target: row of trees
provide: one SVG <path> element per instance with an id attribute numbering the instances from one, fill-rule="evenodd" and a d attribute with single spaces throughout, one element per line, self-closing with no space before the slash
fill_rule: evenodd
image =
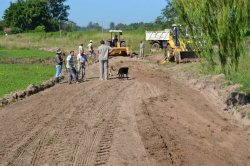
<path id="1" fill-rule="evenodd" d="M 24 31 L 28 31 L 36 29 L 38 27 L 44 27 L 44 30 L 49 31 L 56 31 L 61 23 L 62 22 L 64 22 L 68 20 L 68 14 L 67 10 L 71 8 L 67 5 L 62 4 L 67 0 L 17 0 L 17 2 L 13 3 L 11 2 L 9 8 L 5 10 L 4 14 L 3 19 L 0 24 L 0 28 L 7 27 L 11 27 L 15 29 L 17 29 L 22 32 Z"/>

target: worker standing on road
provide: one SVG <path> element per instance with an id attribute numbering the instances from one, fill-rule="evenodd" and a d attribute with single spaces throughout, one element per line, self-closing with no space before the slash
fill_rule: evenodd
<path id="1" fill-rule="evenodd" d="M 76 83 L 80 83 L 78 81 L 77 74 L 74 64 L 74 58 L 73 60 L 74 55 L 74 51 L 70 51 L 70 53 L 67 57 L 66 62 L 67 60 L 66 66 L 68 73 L 68 83 L 71 84 L 72 78 L 73 77 Z"/>
<path id="2" fill-rule="evenodd" d="M 82 80 L 85 81 L 86 81 L 86 75 L 85 77 L 86 67 L 85 62 L 87 62 L 87 55 L 83 52 L 82 52 L 77 55 L 78 67 L 78 80 L 81 74 L 82 76 Z"/>
<path id="3" fill-rule="evenodd" d="M 79 53 L 84 52 L 83 46 L 82 42 L 79 46 Z"/>
<path id="4" fill-rule="evenodd" d="M 144 56 L 144 52 L 145 46 L 143 41 L 141 41 L 140 44 L 140 56 L 143 60 Z"/>
<path id="5" fill-rule="evenodd" d="M 63 60 L 61 55 L 62 53 L 61 49 L 58 49 L 56 52 L 55 58 L 56 68 L 55 83 L 59 83 L 60 78 L 62 69 Z"/>
<path id="6" fill-rule="evenodd" d="M 103 73 L 104 75 L 104 79 L 107 80 L 108 80 L 108 58 L 109 54 L 112 50 L 112 48 L 110 46 L 106 45 L 105 44 L 103 40 L 101 40 L 100 43 L 101 44 L 98 48 L 99 61 L 100 65 L 100 80 L 103 80 Z"/>
<path id="7" fill-rule="evenodd" d="M 87 46 L 88 50 L 90 54 L 90 57 L 95 59 L 94 60 L 94 61 L 98 60 L 96 59 L 96 55 L 93 48 L 93 42 L 94 41 L 90 40 L 88 45 Z"/>

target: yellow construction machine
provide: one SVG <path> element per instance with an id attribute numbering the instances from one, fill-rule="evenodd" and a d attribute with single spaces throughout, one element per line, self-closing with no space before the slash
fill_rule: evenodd
<path id="1" fill-rule="evenodd" d="M 187 30 L 184 35 L 181 35 L 180 25 L 173 24 L 171 29 L 166 29 L 163 31 L 152 32 L 146 31 L 146 40 L 150 40 L 152 45 L 152 49 L 155 50 L 156 46 L 159 48 L 163 48 L 167 49 L 167 45 L 169 44 L 172 49 L 171 51 L 169 50 L 167 51 L 168 53 L 165 57 L 160 63 L 160 64 L 164 64 L 170 61 L 175 61 L 176 63 L 192 61 L 192 60 L 196 60 L 198 58 L 197 51 L 198 50 L 193 49 L 192 46 L 192 40 L 188 39 L 186 39 L 182 36 L 188 37 Z"/>
<path id="2" fill-rule="evenodd" d="M 111 56 L 130 56 L 130 54 L 129 47 L 126 47 L 126 42 L 125 40 L 121 40 L 122 30 L 109 30 L 109 31 L 111 35 L 111 39 L 106 41 L 108 42 L 108 44 L 112 47 L 112 51 L 110 55 Z"/>

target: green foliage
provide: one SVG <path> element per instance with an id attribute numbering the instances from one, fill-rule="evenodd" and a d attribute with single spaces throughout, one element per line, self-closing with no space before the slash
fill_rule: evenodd
<path id="1" fill-rule="evenodd" d="M 4 25 L 3 21 L 0 21 L 0 31 L 3 31 L 4 27 Z"/>
<path id="2" fill-rule="evenodd" d="M 229 1 L 221 0 L 202 0 L 198 1 L 194 0 L 174 0 L 173 2 L 176 9 L 180 17 L 187 25 L 191 31 L 193 37 L 196 33 L 193 29 L 193 27 L 197 27 L 201 28 L 203 35 L 201 39 L 197 38 L 196 46 L 200 48 L 202 56 L 206 58 L 210 63 L 210 65 L 215 66 L 214 57 L 217 51 L 219 58 L 222 72 L 228 74 L 232 71 L 238 70 L 238 65 L 240 56 L 244 54 L 243 48 L 244 42 L 243 38 L 246 34 L 249 24 L 249 11 L 247 3 L 245 0 L 233 0 Z M 218 46 L 218 50 L 213 49 L 214 44 Z M 197 41 L 205 41 L 202 45 Z"/>
<path id="3" fill-rule="evenodd" d="M 4 20 L 4 24 L 9 27 L 16 27 L 20 29 L 22 31 L 26 31 L 33 30 L 38 26 L 44 26 L 46 31 L 54 31 L 58 29 L 57 27 L 59 20 L 67 20 L 67 16 L 68 16 L 67 10 L 69 9 L 69 6 L 62 5 L 65 0 L 56 1 L 52 0 L 17 0 L 17 2 L 13 3 L 11 2 L 9 8 L 5 10 L 3 18 Z"/>
<path id="4" fill-rule="evenodd" d="M 250 93 L 250 70 L 249 72 L 250 64 L 250 54 L 249 52 L 248 55 L 243 57 L 240 59 L 238 68 L 237 72 L 233 71 L 229 74 L 231 75 L 227 75 L 226 78 L 231 81 L 231 82 L 235 84 L 235 83 L 239 83 L 243 86 L 238 90 L 245 92 Z M 250 47 L 248 50 L 248 52 L 250 51 Z"/>
<path id="5" fill-rule="evenodd" d="M 158 16 L 155 21 L 155 23 L 159 24 L 163 27 L 161 28 L 164 29 L 167 27 L 171 27 L 173 23 L 174 24 L 175 24 L 178 18 L 177 12 L 173 5 L 173 4 L 172 0 L 166 0 L 167 2 L 167 4 L 163 10 L 162 8 L 162 11 L 161 16 Z"/>
<path id="6" fill-rule="evenodd" d="M 34 30 L 33 32 L 45 32 L 45 26 L 43 25 L 41 26 L 37 26 Z"/>
<path id="7" fill-rule="evenodd" d="M 21 29 L 17 27 L 13 27 L 11 30 L 11 34 L 15 34 L 20 33 L 23 31 Z"/>
<path id="8" fill-rule="evenodd" d="M 39 59 L 49 59 L 53 58 L 54 54 L 54 53 L 50 52 L 34 50 L 20 49 L 11 49 L 1 48 L 0 46 L 0 77 L 4 79 L 0 79 L 0 97 L 11 92 L 21 89 L 25 89 L 28 85 L 33 84 L 39 84 L 48 79 L 49 78 L 53 77 L 54 73 L 54 66 L 45 65 L 39 64 L 26 64 L 28 63 L 35 60 Z M 9 60 L 17 60 L 21 62 L 25 64 L 12 64 L 8 62 L 12 62 Z M 35 62 L 40 63 L 40 60 Z"/>
<path id="9" fill-rule="evenodd" d="M 48 79 L 49 78 L 53 77 L 54 71 L 54 66 L 49 66 L 34 64 L 0 64 L 0 77 L 5 79 L 0 79 L 0 96 L 2 96 L 11 92 L 17 91 L 18 90 L 27 88 L 29 84 L 39 84 Z"/>
<path id="10" fill-rule="evenodd" d="M 45 51 L 42 51 L 30 49 L 14 49 L 0 48 L 0 60 L 3 59 L 18 59 L 27 58 L 32 59 L 36 58 L 45 59 L 52 58 L 54 55 L 54 53 Z"/>
<path id="11" fill-rule="evenodd" d="M 67 11 L 68 10 L 71 8 L 67 5 L 63 5 L 63 3 L 67 0 L 47 0 L 48 2 L 49 13 L 51 17 L 52 18 L 58 21 L 67 21 L 68 19 L 68 15 L 69 15 Z"/>
<path id="12" fill-rule="evenodd" d="M 127 31 L 130 30 L 128 31 L 139 30 L 144 30 L 142 31 L 149 30 L 157 30 L 162 29 L 161 25 L 160 25 L 153 23 L 146 23 L 140 22 L 138 23 L 132 23 L 127 25 L 125 24 L 120 23 L 115 26 L 116 29 L 127 30 Z"/>

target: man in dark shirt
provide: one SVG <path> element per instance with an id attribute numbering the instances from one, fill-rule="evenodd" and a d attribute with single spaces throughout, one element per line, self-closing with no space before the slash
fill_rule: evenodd
<path id="1" fill-rule="evenodd" d="M 61 49 L 58 49 L 55 56 L 56 69 L 55 82 L 55 83 L 59 83 L 59 79 L 61 75 L 62 68 L 63 60 L 61 55 L 62 53 Z"/>

